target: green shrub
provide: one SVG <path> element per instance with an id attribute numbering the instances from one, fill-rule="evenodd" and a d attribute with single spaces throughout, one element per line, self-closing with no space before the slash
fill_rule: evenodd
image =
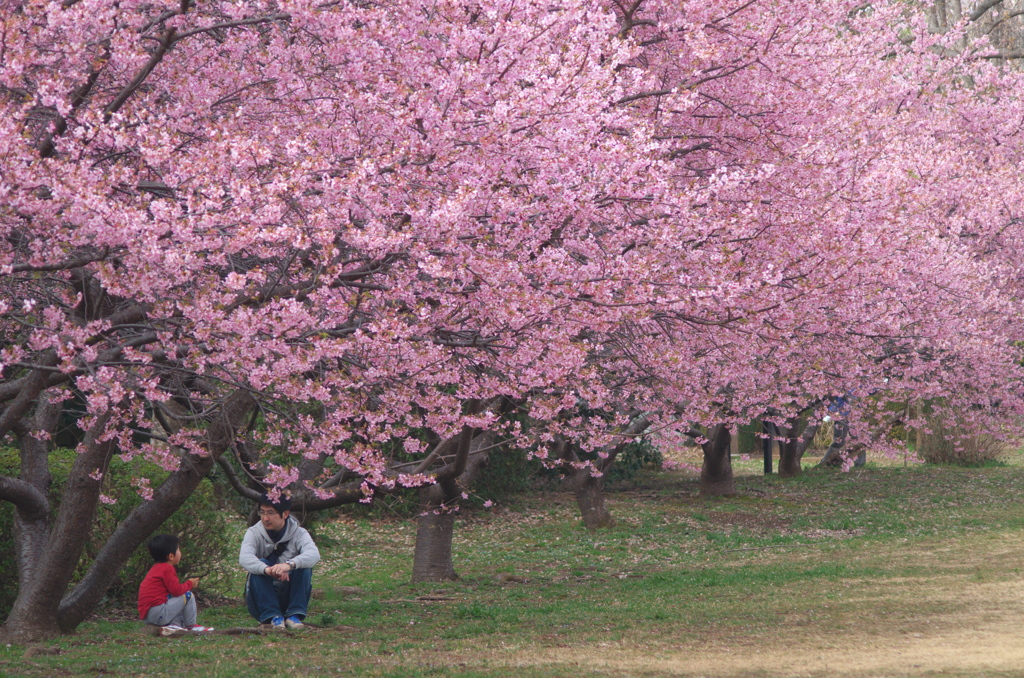
<path id="1" fill-rule="evenodd" d="M 472 491 L 474 498 L 480 502 L 484 500 L 502 501 L 514 495 L 528 491 L 532 480 L 544 467 L 538 459 L 530 458 L 526 450 L 506 446 L 502 446 L 491 451 L 488 458 L 488 463 L 477 478 Z"/>
<path id="2" fill-rule="evenodd" d="M 810 446 L 811 450 L 825 451 L 829 448 L 834 440 L 834 423 L 831 419 L 828 421 L 821 422 Z"/>
<path id="3" fill-rule="evenodd" d="M 634 479 L 642 469 L 650 467 L 660 469 L 664 460 L 661 452 L 647 437 L 642 437 L 627 444 L 617 456 L 614 464 L 608 473 L 608 481 L 627 480 Z"/>
<path id="4" fill-rule="evenodd" d="M 614 463 L 608 472 L 606 479 L 613 482 L 617 481 L 630 480 L 636 477 L 641 470 L 648 467 L 661 468 L 663 460 L 662 452 L 646 437 L 640 437 L 625 445 L 616 457 Z M 585 460 L 597 460 L 597 454 L 592 452 L 582 452 L 579 456 Z"/>
<path id="5" fill-rule="evenodd" d="M 738 454 L 743 455 L 760 455 L 762 452 L 762 438 L 758 436 L 762 431 L 762 423 L 756 420 L 751 423 L 740 425 L 737 432 L 738 440 Z"/>

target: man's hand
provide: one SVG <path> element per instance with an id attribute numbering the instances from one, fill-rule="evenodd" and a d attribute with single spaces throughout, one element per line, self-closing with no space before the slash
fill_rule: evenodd
<path id="1" fill-rule="evenodd" d="M 291 566 L 287 563 L 277 563 L 277 564 L 266 567 L 264 573 L 268 576 L 270 576 L 279 581 L 289 581 L 289 573 L 291 570 Z"/>

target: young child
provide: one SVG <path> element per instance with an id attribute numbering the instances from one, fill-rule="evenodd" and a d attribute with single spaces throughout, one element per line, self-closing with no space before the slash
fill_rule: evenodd
<path id="1" fill-rule="evenodd" d="M 191 630 L 205 630 L 196 626 L 197 609 L 195 599 L 191 592 L 199 583 L 199 578 L 192 578 L 183 583 L 179 581 L 175 567 L 180 561 L 182 557 L 177 536 L 168 534 L 161 534 L 153 537 L 148 544 L 148 548 L 155 562 L 141 583 L 138 596 L 139 618 L 150 624 L 162 627 L 162 635 L 168 635 L 183 628 Z"/>

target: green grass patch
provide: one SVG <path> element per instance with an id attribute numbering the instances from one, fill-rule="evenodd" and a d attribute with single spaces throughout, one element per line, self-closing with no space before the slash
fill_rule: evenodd
<path id="1" fill-rule="evenodd" d="M 956 594 L 965 587 L 1011 587 L 1021 580 L 1018 548 L 1024 544 L 1024 466 L 1013 462 L 979 468 L 876 465 L 845 473 L 812 470 L 794 481 L 752 474 L 738 477 L 739 497 L 708 500 L 698 497 L 696 479 L 682 474 L 645 472 L 611 486 L 607 502 L 618 523 L 607 531 L 584 530 L 571 495 L 550 492 L 518 495 L 489 511 L 469 512 L 457 524 L 454 546 L 458 582 L 410 584 L 414 519 L 341 517 L 318 528 L 331 539 L 315 577 L 310 630 L 303 634 L 210 636 L 167 639 L 144 635 L 136 622 L 109 609 L 71 635 L 46 644 L 49 652 L 25 658 L 25 646 L 0 647 L 0 676 L 185 676 L 322 675 L 388 677 L 428 676 L 545 678 L 549 676 L 693 675 L 655 663 L 642 670 L 602 664 L 600 658 L 698 656 L 701 647 L 732 647 L 741 653 L 782 638 L 834 637 L 837 633 L 884 640 L 939 630 L 958 616 L 985 612 Z M 200 612 L 200 622 L 219 628 L 255 626 L 239 601 Z M 942 670 L 910 675 L 960 675 Z"/>

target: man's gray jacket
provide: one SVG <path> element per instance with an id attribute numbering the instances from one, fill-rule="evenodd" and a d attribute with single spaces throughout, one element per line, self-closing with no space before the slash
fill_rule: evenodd
<path id="1" fill-rule="evenodd" d="M 281 543 L 285 545 L 276 562 L 282 563 L 290 560 L 294 562 L 296 569 L 310 568 L 320 560 L 320 554 L 308 531 L 301 527 L 295 518 L 289 516 L 286 522 L 284 534 L 278 543 L 273 542 L 261 522 L 249 527 L 244 536 L 239 555 L 239 564 L 251 574 L 263 575 L 266 565 L 260 559 L 269 557 Z"/>

